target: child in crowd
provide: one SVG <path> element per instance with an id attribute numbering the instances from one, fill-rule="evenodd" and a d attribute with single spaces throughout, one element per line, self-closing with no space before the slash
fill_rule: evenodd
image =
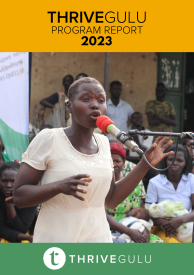
<path id="1" fill-rule="evenodd" d="M 131 229 L 136 230 L 137 230 L 142 233 L 146 228 L 150 233 L 153 225 L 153 223 L 151 219 L 150 220 L 149 212 L 147 209 L 140 207 L 138 208 L 134 208 L 130 211 L 127 214 L 126 218 L 120 220 L 119 223 L 120 223 L 125 226 L 126 226 Z M 121 234 L 117 232 L 112 234 L 113 242 L 115 243 L 120 242 L 131 243 L 133 242 L 130 237 L 126 234 Z M 148 237 L 146 239 L 146 243 L 148 243 L 150 239 L 150 238 L 149 234 Z"/>
<path id="2" fill-rule="evenodd" d="M 24 208 L 20 209 L 15 206 L 13 202 L 13 187 L 17 172 L 20 166 L 20 164 L 16 161 L 11 161 L 13 162 L 8 162 L 4 164 L 0 167 L 0 238 L 2 238 L 2 242 L 18 242 L 25 241 L 32 242 L 32 236 L 27 234 L 26 234 L 32 224 L 35 217 L 36 210 L 36 206 L 32 207 Z"/>

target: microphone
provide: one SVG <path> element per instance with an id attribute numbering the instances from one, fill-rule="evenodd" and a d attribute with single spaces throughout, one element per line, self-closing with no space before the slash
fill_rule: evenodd
<path id="1" fill-rule="evenodd" d="M 129 149 L 133 152 L 137 152 L 141 157 L 144 153 L 134 141 L 130 140 L 127 138 L 125 133 L 121 131 L 116 127 L 114 123 L 109 117 L 103 115 L 97 118 L 96 123 L 97 127 L 105 133 L 108 134 L 110 134 L 115 137 L 118 141 L 122 143 Z"/>

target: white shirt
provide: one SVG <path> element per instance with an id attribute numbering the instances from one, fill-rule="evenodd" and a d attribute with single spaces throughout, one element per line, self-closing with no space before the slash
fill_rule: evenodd
<path id="1" fill-rule="evenodd" d="M 192 204 L 191 199 L 191 195 L 194 194 L 194 175 L 190 173 L 187 175 L 183 174 L 181 179 L 176 190 L 175 190 L 173 185 L 172 183 L 168 181 L 167 177 L 164 175 L 160 174 L 151 179 L 148 186 L 146 198 L 146 203 L 152 203 L 156 202 L 159 203 L 165 200 L 169 201 L 170 202 L 183 202 L 184 204 L 185 210 L 186 208 L 189 212 L 191 210 Z"/>
<path id="2" fill-rule="evenodd" d="M 126 132 L 127 134 L 128 130 L 128 126 L 127 124 L 128 122 L 128 118 L 130 119 L 132 114 L 134 111 L 130 104 L 120 99 L 119 102 L 120 103 L 116 106 L 113 104 L 111 99 L 108 99 L 107 104 L 107 116 L 114 122 L 116 127 L 122 131 Z"/>
<path id="3" fill-rule="evenodd" d="M 138 136 L 140 144 L 149 148 L 152 144 L 153 142 L 153 138 L 155 137 L 151 136 L 147 136 L 149 137 L 145 140 L 144 141 L 143 136 L 139 135 Z M 133 152 L 129 150 L 129 156 L 132 157 L 139 157 L 139 155 L 135 152 Z M 129 127 L 129 130 L 131 130 L 132 126 L 131 124 Z M 145 129 L 145 131 L 149 131 L 151 130 Z"/>

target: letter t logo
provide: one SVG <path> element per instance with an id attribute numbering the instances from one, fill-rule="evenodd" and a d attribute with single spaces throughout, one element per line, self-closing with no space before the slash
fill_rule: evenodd
<path id="1" fill-rule="evenodd" d="M 51 264 L 54 265 L 58 265 L 58 263 L 55 263 L 55 254 L 56 256 L 60 254 L 54 252 L 54 251 L 50 254 L 51 256 Z"/>

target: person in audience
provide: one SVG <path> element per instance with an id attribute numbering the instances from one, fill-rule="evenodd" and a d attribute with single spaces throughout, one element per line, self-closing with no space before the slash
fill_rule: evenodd
<path id="1" fill-rule="evenodd" d="M 144 205 L 145 197 L 146 195 L 142 181 L 140 182 L 131 194 L 121 203 L 113 209 L 106 208 L 107 214 L 107 219 L 109 223 L 111 229 L 120 233 L 124 233 L 134 242 L 146 242 L 149 240 L 151 241 L 158 240 L 159 243 L 159 237 L 151 236 L 145 227 L 142 233 L 137 229 L 132 229 L 118 222 L 127 217 L 128 213 L 136 216 L 133 209 L 137 209 Z M 114 167 L 115 181 L 117 182 L 127 175 L 136 165 L 126 160 L 125 161 L 126 156 L 126 152 L 123 146 L 119 142 L 115 142 L 110 144 L 111 151 L 111 155 L 113 160 Z M 117 240 L 112 240 L 115 242 L 119 242 L 122 241 L 117 239 L 120 234 L 116 233 Z M 139 213 L 139 209 L 137 212 Z"/>
<path id="2" fill-rule="evenodd" d="M 0 167 L 0 237 L 4 240 L 1 242 L 13 242 L 11 243 L 26 241 L 32 242 L 33 236 L 27 234 L 28 230 L 30 229 L 35 217 L 36 211 L 36 206 L 25 208 L 20 209 L 15 206 L 13 202 L 13 189 L 14 183 L 18 169 L 19 169 L 20 165 L 17 161 L 11 161 L 13 162 L 8 162 L 4 164 Z"/>
<path id="3" fill-rule="evenodd" d="M 128 103 L 120 99 L 120 98 L 122 91 L 122 86 L 121 82 L 118 81 L 114 81 L 110 83 L 110 97 L 107 102 L 107 116 L 114 122 L 116 127 L 122 131 L 123 131 L 127 133 L 128 131 L 128 122 L 131 118 L 132 113 L 134 113 L 132 106 Z M 117 140 L 110 135 L 106 136 L 108 137 L 110 142 L 116 141 Z"/>
<path id="4" fill-rule="evenodd" d="M 189 213 L 187 209 L 185 209 L 183 202 L 176 202 L 162 201 L 162 202 L 155 204 L 157 203 L 152 203 L 149 208 L 149 213 L 152 219 L 153 218 L 164 218 L 168 220 L 170 220 L 170 218 L 183 216 Z M 184 223 L 180 225 L 181 226 L 177 228 L 177 234 L 172 236 L 180 242 L 187 243 L 191 243 L 192 241 L 193 226 L 193 222 L 187 222 L 189 223 Z"/>
<path id="5" fill-rule="evenodd" d="M 52 126 L 48 124 L 44 125 L 43 124 L 40 128 L 40 132 L 41 131 L 45 129 L 53 129 L 53 126 Z"/>
<path id="6" fill-rule="evenodd" d="M 68 90 L 70 86 L 74 81 L 74 79 L 72 75 L 67 75 L 63 78 L 62 83 L 62 84 L 64 88 L 64 92 L 57 92 L 48 97 L 45 98 L 40 101 L 40 104 L 44 106 L 45 107 L 49 108 L 53 108 L 55 104 L 59 102 L 61 99 L 62 95 L 66 94 L 65 95 L 65 113 L 66 127 L 70 126 L 71 124 L 71 117 L 69 113 L 68 111 L 67 113 L 67 108 L 68 94 Z"/>
<path id="7" fill-rule="evenodd" d="M 76 76 L 75 80 L 78 80 L 84 77 L 88 77 L 88 75 L 84 73 L 80 73 Z"/>
<path id="8" fill-rule="evenodd" d="M 147 115 L 147 117 L 149 125 L 149 129 L 150 131 L 161 132 L 172 132 L 172 126 L 176 126 L 177 124 L 176 115 L 174 107 L 172 103 L 167 101 L 165 101 L 165 98 L 169 88 L 168 83 L 163 81 L 161 81 L 157 83 L 156 90 L 156 99 L 154 100 L 149 100 L 146 104 L 145 108 L 145 112 Z"/>
<path id="9" fill-rule="evenodd" d="M 68 98 L 68 90 L 70 86 L 74 81 L 74 79 L 72 75 L 67 75 L 63 78 L 62 83 L 62 84 L 64 88 L 64 93 L 58 92 L 55 93 L 50 96 L 45 98 L 40 101 L 40 104 L 44 106 L 45 107 L 49 108 L 53 108 L 55 104 L 59 102 L 62 95 L 65 94 L 66 98 Z"/>
<path id="10" fill-rule="evenodd" d="M 142 126 L 143 122 L 143 117 L 141 113 L 139 112 L 134 112 L 131 116 L 131 125 L 129 126 L 129 130 L 133 130 L 137 129 L 139 131 L 143 130 L 148 131 L 150 131 L 149 130 Z M 147 136 L 147 139 L 143 139 L 143 136 L 139 135 L 135 136 L 134 137 L 134 141 L 138 144 L 139 148 L 143 150 L 144 151 L 152 145 L 153 141 L 153 136 Z M 140 161 L 141 157 L 135 152 L 133 152 L 129 150 L 127 150 L 127 154 L 126 159 L 132 162 L 137 164 Z"/>
<path id="11" fill-rule="evenodd" d="M 141 234 L 146 228 L 150 233 L 153 223 L 150 218 L 149 213 L 150 212 L 146 209 L 141 207 L 139 208 L 135 208 L 128 212 L 126 218 L 120 220 L 119 223 L 126 227 L 131 229 L 132 230 L 138 230 Z M 115 232 L 117 233 L 112 233 L 114 243 L 129 243 L 133 242 L 129 235 L 128 235 L 124 233 Z M 149 233 L 146 238 L 145 242 L 148 243 L 150 239 Z"/>
<path id="12" fill-rule="evenodd" d="M 194 221 L 194 211 L 192 211 L 192 205 L 194 205 L 194 176 L 192 173 L 192 169 L 193 167 L 191 158 L 188 149 L 182 145 L 178 145 L 176 157 L 174 162 L 171 167 L 167 170 L 160 172 L 160 174 L 150 180 L 147 191 L 146 200 L 146 207 L 153 203 L 159 203 L 164 201 L 175 202 L 183 202 L 185 208 L 190 213 L 180 217 L 175 217 L 168 220 L 164 218 L 158 218 L 154 219 L 154 225 L 160 226 L 154 229 L 153 233 L 159 236 L 166 242 L 179 242 L 174 238 L 169 239 L 173 234 L 176 235 L 177 234 L 177 230 L 183 223 L 192 222 Z M 162 162 L 161 168 L 164 169 L 168 167 L 173 161 L 174 155 L 171 155 L 164 159 Z M 175 152 L 176 145 L 172 145 L 164 151 L 166 152 L 173 151 Z M 169 236 L 168 239 L 165 235 L 165 232 Z M 162 227 L 166 232 L 160 229 Z"/>
<path id="13" fill-rule="evenodd" d="M 194 151 L 191 147 L 190 142 L 192 141 L 193 143 L 194 140 L 188 139 L 184 140 L 183 141 L 183 145 L 186 146 L 189 151 L 192 161 L 193 165 L 194 164 Z M 193 166 L 192 172 L 194 175 L 194 166 Z"/>

